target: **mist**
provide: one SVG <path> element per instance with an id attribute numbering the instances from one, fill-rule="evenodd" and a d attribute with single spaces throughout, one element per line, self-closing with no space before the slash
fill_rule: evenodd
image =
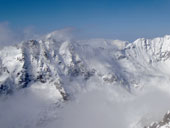
<path id="1" fill-rule="evenodd" d="M 169 108 L 170 104 L 169 102 L 170 98 L 169 94 L 155 88 L 150 88 L 149 91 L 141 93 L 137 95 L 123 93 L 123 90 L 121 88 L 105 87 L 99 87 L 99 88 L 79 94 L 78 98 L 74 101 L 70 102 L 66 105 L 62 111 L 60 116 L 63 117 L 58 121 L 53 123 L 50 127 L 58 126 L 58 123 L 60 128 L 96 128 L 105 128 L 103 127 L 110 128 L 130 128 L 143 127 L 148 125 L 154 121 L 158 121 Z"/>
<path id="2" fill-rule="evenodd" d="M 5 22 L 0 22 L 0 46 L 1 48 L 5 46 L 18 44 L 19 43 L 24 40 L 35 39 L 36 39 L 41 36 L 42 36 L 42 33 L 36 31 L 35 27 L 33 26 L 27 26 L 21 29 L 15 30 L 17 29 L 14 29 L 12 25 L 8 22 L 7 21 Z"/>
<path id="3" fill-rule="evenodd" d="M 1 97 L 0 104 L 0 121 L 1 127 L 6 128 L 16 128 L 20 127 L 25 128 L 57 128 L 55 127 L 64 128 L 105 128 L 103 127 L 110 128 L 116 127 L 123 128 L 131 128 L 142 127 L 147 125 L 154 121 L 160 120 L 164 113 L 168 110 L 170 105 L 169 101 L 170 99 L 170 95 L 166 92 L 155 87 L 149 87 L 139 93 L 130 93 L 126 90 L 119 86 L 101 86 L 97 85 L 90 85 L 85 88 L 78 91 L 70 101 L 64 102 L 59 105 L 54 99 L 50 100 L 46 95 L 50 92 L 39 90 L 38 93 L 30 89 L 26 89 L 18 92 L 17 93 L 7 97 Z"/>

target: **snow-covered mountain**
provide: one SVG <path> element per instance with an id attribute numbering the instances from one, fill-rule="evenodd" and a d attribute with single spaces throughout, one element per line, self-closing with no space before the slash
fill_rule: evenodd
<path id="1" fill-rule="evenodd" d="M 15 46 L 9 46 L 0 50 L 0 95 L 4 95 L 14 93 L 25 88 L 51 90 L 47 95 L 51 95 L 56 101 L 61 101 L 68 100 L 74 96 L 74 93 L 78 91 L 82 88 L 85 88 L 91 84 L 95 79 L 95 83 L 106 86 L 119 86 L 125 89 L 129 93 L 135 94 L 134 93 L 141 90 L 147 86 L 152 85 L 157 85 L 160 89 L 168 91 L 169 87 L 168 86 L 170 70 L 170 36 L 159 37 L 152 39 L 146 39 L 142 38 L 138 39 L 132 43 L 124 41 L 116 40 L 97 39 L 85 40 L 76 40 L 61 38 L 58 37 L 57 32 L 53 32 L 38 40 L 34 40 L 24 41 Z M 161 81 L 164 85 L 153 84 Z"/>

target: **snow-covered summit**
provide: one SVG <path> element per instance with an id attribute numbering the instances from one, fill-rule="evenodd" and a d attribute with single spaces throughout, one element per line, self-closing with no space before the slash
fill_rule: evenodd
<path id="1" fill-rule="evenodd" d="M 113 85 L 116 83 L 129 90 L 133 89 L 133 87 L 137 86 L 142 78 L 141 75 L 145 74 L 149 71 L 154 72 L 158 72 L 161 74 L 168 73 L 166 66 L 168 67 L 170 58 L 170 36 L 160 37 L 162 38 L 146 39 L 142 38 L 138 39 L 132 43 L 124 41 L 116 40 L 96 39 L 86 40 L 72 40 L 63 34 L 61 34 L 56 31 L 51 33 L 39 40 L 34 40 L 24 41 L 15 46 L 10 46 L 6 47 L 0 51 L 0 93 L 5 94 L 13 92 L 18 89 L 28 87 L 37 82 L 51 86 L 55 88 L 61 96 L 59 96 L 63 99 L 67 99 L 67 94 L 71 93 L 71 86 L 73 82 L 78 84 L 86 82 L 92 77 L 98 79 L 99 83 L 103 83 Z"/>

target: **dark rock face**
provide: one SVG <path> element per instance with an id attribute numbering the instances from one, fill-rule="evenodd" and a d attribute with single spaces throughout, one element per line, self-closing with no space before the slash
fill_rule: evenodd
<path id="1" fill-rule="evenodd" d="M 9 94 L 12 90 L 10 92 L 10 88 L 8 86 L 1 84 L 0 87 L 0 94 Z"/>
<path id="2" fill-rule="evenodd" d="M 9 94 L 11 94 L 13 91 L 13 86 L 12 88 L 13 82 L 9 77 L 8 79 L 7 79 L 2 83 L 0 85 L 0 95 Z"/>

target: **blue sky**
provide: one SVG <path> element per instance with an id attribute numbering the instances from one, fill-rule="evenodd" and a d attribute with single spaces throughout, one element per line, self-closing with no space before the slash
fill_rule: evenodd
<path id="1" fill-rule="evenodd" d="M 75 29 L 79 36 L 83 38 L 108 38 L 117 39 L 128 40 L 132 41 L 139 37 L 143 37 L 150 38 L 158 36 L 162 36 L 166 34 L 170 34 L 170 0 L 0 0 L 0 23 L 5 22 L 9 23 L 13 30 L 21 29 L 29 26 L 33 26 L 37 31 L 45 33 L 58 29 L 66 28 L 70 27 Z"/>

